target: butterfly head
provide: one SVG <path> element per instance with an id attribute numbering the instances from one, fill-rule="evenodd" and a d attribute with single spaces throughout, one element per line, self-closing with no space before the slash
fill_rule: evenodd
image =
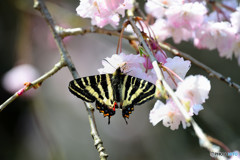
<path id="1" fill-rule="evenodd" d="M 121 75 L 125 74 L 128 69 L 127 63 L 125 62 L 120 65 L 119 66 L 115 71 L 113 74 L 115 76 Z"/>

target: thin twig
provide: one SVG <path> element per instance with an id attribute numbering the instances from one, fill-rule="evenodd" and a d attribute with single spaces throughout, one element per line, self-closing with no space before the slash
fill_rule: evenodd
<path id="1" fill-rule="evenodd" d="M 186 53 L 183 52 L 176 49 L 169 44 L 159 43 L 159 44 L 162 48 L 163 49 L 164 49 L 168 51 L 177 56 L 180 56 L 186 59 L 191 61 L 194 64 L 200 68 L 206 71 L 209 75 L 209 76 L 214 77 L 224 82 L 230 86 L 234 88 L 239 92 L 240 92 L 240 85 L 234 82 L 232 82 L 230 77 L 226 77 L 221 74 L 218 72 L 217 72 L 211 68 L 194 58 Z"/>
<path id="2" fill-rule="evenodd" d="M 60 53 L 61 57 L 68 67 L 68 68 L 72 75 L 74 79 L 80 78 L 79 77 L 79 75 L 71 59 L 69 54 L 66 49 L 63 43 L 62 38 L 58 33 L 57 31 L 58 27 L 57 27 L 44 2 L 42 1 L 44 0 L 34 0 L 34 8 L 38 10 L 42 15 L 49 26 L 52 32 L 57 45 Z M 98 150 L 100 159 L 103 160 L 107 159 L 108 156 L 102 144 L 102 140 L 101 140 L 97 131 L 95 119 L 94 121 L 93 107 L 90 105 L 92 104 L 86 103 L 84 101 L 84 103 L 86 107 L 89 119 L 90 126 L 91 130 L 91 134 L 93 138 L 96 149 Z"/>
<path id="3" fill-rule="evenodd" d="M 34 87 L 36 87 L 40 86 L 43 81 L 50 77 L 57 72 L 63 67 L 66 65 L 61 61 L 59 62 L 49 71 L 34 81 L 30 83 L 29 83 L 26 85 L 21 89 L 14 94 L 0 106 L 0 111 L 1 111 L 8 105 L 21 95 L 25 92 Z"/>

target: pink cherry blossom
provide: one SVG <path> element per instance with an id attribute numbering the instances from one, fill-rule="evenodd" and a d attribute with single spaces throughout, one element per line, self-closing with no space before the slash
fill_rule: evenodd
<path id="1" fill-rule="evenodd" d="M 129 75 L 145 80 L 150 82 L 154 84 L 156 83 L 157 77 L 153 69 L 147 72 L 147 73 L 141 68 L 137 68 L 135 67 L 130 70 L 132 71 L 128 73 Z"/>
<path id="2" fill-rule="evenodd" d="M 177 75 L 183 80 L 186 74 L 190 68 L 191 64 L 190 61 L 186 60 L 184 62 L 184 59 L 177 56 L 173 57 L 175 58 L 168 58 L 166 59 L 166 63 L 163 65 L 166 67 L 176 74 Z M 164 78 L 168 84 L 172 89 L 174 89 L 178 86 L 174 85 L 176 84 L 181 81 L 180 80 L 179 78 L 174 76 L 171 72 L 163 71 Z"/>
<path id="3" fill-rule="evenodd" d="M 153 30 L 156 37 L 158 41 L 162 42 L 163 41 L 170 37 L 171 37 L 171 33 L 170 28 L 166 20 L 162 18 L 158 18 L 153 25 L 150 26 L 152 30 Z"/>
<path id="4" fill-rule="evenodd" d="M 182 78 L 183 80 L 186 74 L 190 68 L 191 64 L 190 61 L 186 60 L 184 62 L 184 59 L 177 56 L 176 56 L 172 58 L 167 58 L 165 64 L 164 62 L 164 66 L 170 70 L 172 71 L 167 71 L 166 69 L 162 69 L 163 75 L 165 80 L 172 89 L 176 89 L 176 84 L 181 81 Z M 157 80 L 157 76 L 156 75 L 155 70 L 152 69 L 146 73 L 138 74 L 142 76 L 138 78 L 141 78 L 147 80 L 155 84 Z M 173 72 L 179 77 L 177 77 L 171 73 Z"/>
<path id="5" fill-rule="evenodd" d="M 197 115 L 199 111 L 203 109 L 202 103 L 204 103 L 207 98 L 211 87 L 210 84 L 209 79 L 208 81 L 205 77 L 198 75 L 196 76 L 191 76 L 187 77 L 184 81 L 179 83 L 178 87 L 175 93 L 180 100 L 184 106 L 189 116 Z M 166 104 L 165 104 L 158 100 L 155 104 L 153 109 L 150 112 L 149 116 L 150 122 L 154 125 L 155 125 L 161 121 L 162 121 L 164 126 L 169 127 L 173 130 L 178 129 L 178 128 L 181 122 L 183 126 L 183 128 L 186 128 L 187 124 L 184 117 L 176 105 L 171 98 L 167 100 Z"/>
<path id="6" fill-rule="evenodd" d="M 102 61 L 102 63 L 104 67 L 99 69 L 98 70 L 100 74 L 112 73 L 119 67 L 121 67 L 124 72 L 124 73 L 128 73 L 130 75 L 134 74 L 134 71 L 138 69 L 136 68 L 141 68 L 141 64 L 145 61 L 144 58 L 139 55 L 128 54 L 128 55 L 124 53 L 119 53 L 121 54 L 115 54 L 110 57 L 104 58 L 106 59 Z"/>
<path id="7" fill-rule="evenodd" d="M 146 4 L 145 5 L 145 9 L 147 13 L 152 15 L 153 16 L 157 18 L 160 18 L 164 16 L 165 12 L 167 7 L 169 7 L 173 5 L 179 5 L 183 3 L 183 0 L 148 0 Z"/>
<path id="8" fill-rule="evenodd" d="M 178 83 L 178 87 L 176 91 L 176 95 L 182 100 L 191 102 L 191 105 L 201 104 L 205 102 L 206 99 L 208 99 L 208 94 L 211 88 L 209 80 L 203 76 L 200 75 L 192 76 L 193 75 L 189 76 L 182 82 L 180 82 Z"/>
<path id="9" fill-rule="evenodd" d="M 234 48 L 234 44 L 236 39 L 234 31 L 229 22 L 209 22 L 205 24 L 196 32 L 195 45 L 199 48 L 207 48 L 211 50 L 217 48 L 221 57 L 231 58 L 232 57 L 232 53 Z"/>
<path id="10" fill-rule="evenodd" d="M 169 25 L 175 28 L 184 28 L 189 30 L 193 30 L 199 27 L 202 23 L 207 12 L 207 10 L 205 6 L 201 3 L 196 2 L 194 3 L 187 3 L 180 5 L 174 5 L 170 6 L 166 13 L 165 13 L 168 20 Z"/>
<path id="11" fill-rule="evenodd" d="M 113 25 L 111 26 L 116 27 L 118 24 L 120 20 L 120 19 L 119 15 L 123 16 L 125 15 L 125 11 L 126 9 L 130 9 L 133 7 L 133 3 L 132 0 L 113 0 L 109 1 L 105 0 L 81 0 L 80 4 L 77 8 L 76 10 L 78 14 L 79 15 L 84 18 L 91 18 L 91 21 L 92 25 L 96 25 L 100 27 L 103 27 L 108 24 Z"/>
<path id="12" fill-rule="evenodd" d="M 171 27 L 169 28 L 170 30 L 171 36 L 173 39 L 174 43 L 175 43 L 177 44 L 181 42 L 182 40 L 187 41 L 192 38 L 193 34 L 194 33 L 190 30 L 188 30 L 184 28 L 175 28 Z"/>
<path id="13" fill-rule="evenodd" d="M 193 32 L 184 28 L 177 28 L 173 27 L 169 24 L 167 20 L 163 19 L 157 19 L 156 21 L 151 27 L 155 34 L 158 41 L 163 41 L 167 39 L 168 38 L 172 37 L 175 44 L 176 43 L 180 43 L 182 40 L 187 41 L 191 38 L 193 37 Z"/>
<path id="14" fill-rule="evenodd" d="M 169 102 L 166 104 L 163 103 L 159 100 L 158 99 L 153 108 L 150 112 L 149 117 L 150 121 L 154 126 L 161 121 L 163 121 L 163 125 L 167 127 L 169 127 L 173 130 L 178 129 L 179 126 L 181 121 L 184 121 L 184 117 L 182 116 L 181 115 L 180 111 L 174 106 L 173 102 Z"/>

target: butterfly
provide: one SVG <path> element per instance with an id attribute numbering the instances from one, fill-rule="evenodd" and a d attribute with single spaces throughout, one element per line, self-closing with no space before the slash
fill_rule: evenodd
<path id="1" fill-rule="evenodd" d="M 145 80 L 122 73 L 120 66 L 113 74 L 103 74 L 85 77 L 84 77 L 70 81 L 68 89 L 69 88 L 70 92 L 79 98 L 86 102 L 91 102 L 89 103 L 95 102 L 97 108 L 99 112 L 103 113 L 104 117 L 108 117 L 108 124 L 110 124 L 110 118 L 115 114 L 116 108 L 122 109 L 122 116 L 127 124 L 126 118 L 130 119 L 129 116 L 134 110 L 134 105 L 140 105 L 153 98 L 154 97 L 156 88 L 154 84 Z"/>

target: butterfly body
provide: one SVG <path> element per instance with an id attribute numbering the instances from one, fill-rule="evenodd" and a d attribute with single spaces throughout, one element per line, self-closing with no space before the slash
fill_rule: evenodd
<path id="1" fill-rule="evenodd" d="M 150 82 L 125 74 L 121 72 L 121 68 L 119 68 L 112 74 L 104 74 L 86 77 L 81 78 L 73 80 L 69 83 L 69 88 L 70 92 L 83 100 L 87 102 L 92 102 L 96 101 L 96 108 L 103 114 L 105 118 L 107 115 L 109 119 L 108 123 L 110 123 L 110 117 L 115 114 L 115 109 L 120 107 L 122 110 L 122 115 L 124 119 L 128 118 L 134 109 L 134 105 L 140 105 L 154 97 L 155 89 L 155 85 Z"/>

